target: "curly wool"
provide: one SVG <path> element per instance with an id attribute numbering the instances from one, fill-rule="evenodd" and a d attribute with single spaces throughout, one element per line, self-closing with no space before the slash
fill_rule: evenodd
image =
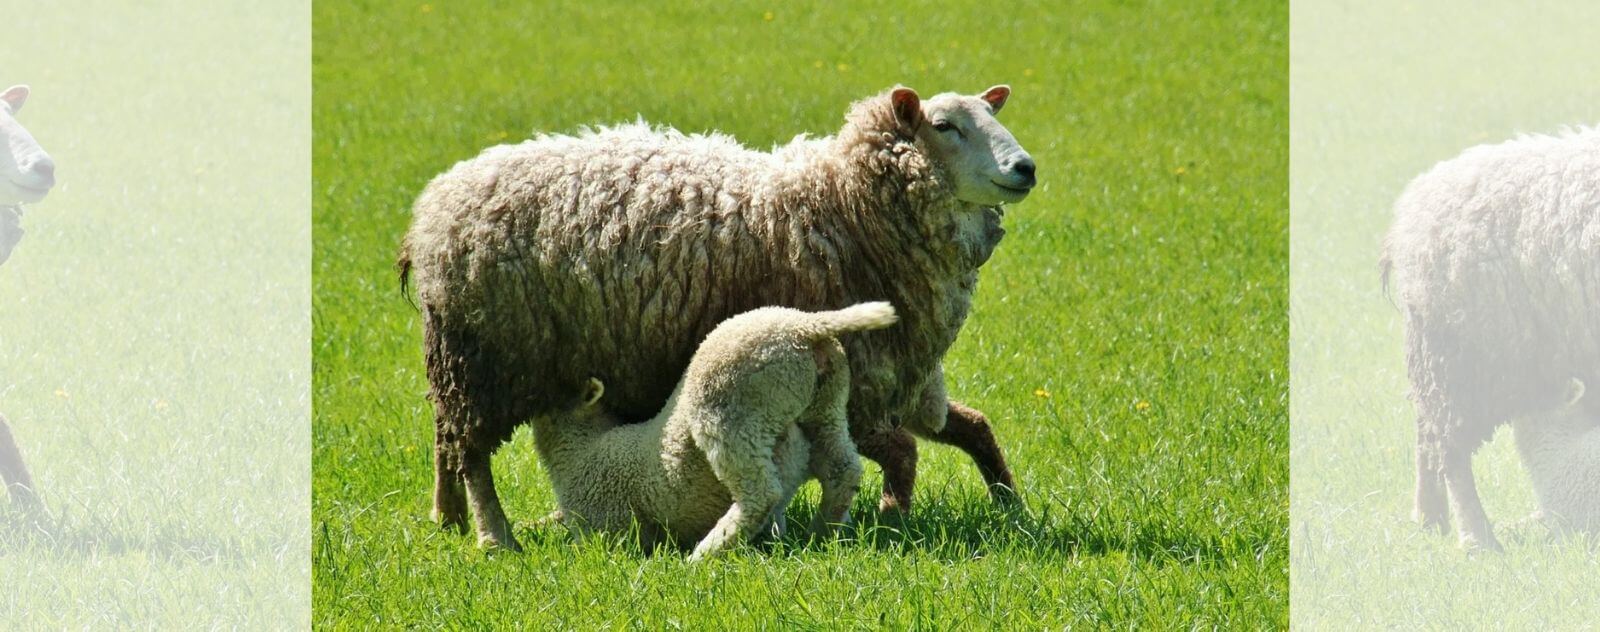
<path id="1" fill-rule="evenodd" d="M 664 408 L 648 422 L 623 426 L 604 406 L 584 406 L 573 413 L 541 417 L 533 423 L 539 455 L 552 480 L 564 522 L 579 531 L 623 531 L 638 523 L 643 544 L 648 548 L 663 539 L 696 543 L 695 560 L 757 533 L 782 512 L 801 484 L 815 475 L 824 488 L 817 527 L 845 521 L 861 475 L 860 461 L 849 438 L 845 407 L 850 379 L 848 364 L 836 335 L 886 327 L 894 322 L 894 309 L 885 303 L 869 303 L 833 312 L 810 313 L 774 306 L 734 316 L 714 329 L 700 346 Z"/>
<path id="2" fill-rule="evenodd" d="M 1441 480 L 1459 477 L 1451 486 L 1467 539 L 1493 544 L 1482 515 L 1471 480 L 1470 455 L 1502 425 L 1519 417 L 1556 409 L 1571 378 L 1600 384 L 1600 177 L 1600 130 L 1587 129 L 1556 136 L 1530 136 L 1500 144 L 1473 148 L 1417 177 L 1399 198 L 1381 262 L 1385 283 L 1392 281 L 1406 327 L 1406 357 L 1418 419 L 1418 512 L 1425 522 L 1439 522 L 1444 501 Z"/>
<path id="3" fill-rule="evenodd" d="M 1553 413 L 1523 417 L 1513 423 L 1517 450 L 1532 482 L 1543 518 L 1560 533 L 1576 531 L 1600 534 L 1600 403 L 1590 399 Z"/>
<path id="4" fill-rule="evenodd" d="M 764 304 L 816 311 L 873 299 L 893 302 L 905 322 L 899 328 L 853 336 L 847 342 L 853 376 L 849 415 L 858 432 L 890 431 L 897 420 L 936 432 L 945 420 L 945 399 L 921 396 L 938 388 L 939 363 L 967 316 L 977 272 L 1003 234 L 999 210 L 957 201 L 944 177 L 915 146 L 914 131 L 897 123 L 887 93 L 854 104 L 837 137 L 795 140 L 770 152 L 750 151 L 725 135 L 688 135 L 638 124 L 592 130 L 577 136 L 544 136 L 516 145 L 492 148 L 433 180 L 420 197 L 401 255 L 401 270 L 412 269 L 425 323 L 429 376 L 441 420 L 439 457 L 449 469 L 458 468 L 463 451 L 493 450 L 523 421 L 572 405 L 571 398 L 592 375 L 605 381 L 612 409 L 625 418 L 647 418 L 666 399 L 698 343 L 719 321 Z"/>

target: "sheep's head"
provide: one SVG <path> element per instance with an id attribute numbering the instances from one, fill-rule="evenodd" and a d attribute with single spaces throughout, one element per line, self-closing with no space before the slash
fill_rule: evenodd
<path id="1" fill-rule="evenodd" d="M 15 117 L 29 95 L 27 86 L 14 86 L 0 93 L 0 205 L 37 202 L 42 200 L 55 183 L 53 161 Z"/>
<path id="2" fill-rule="evenodd" d="M 996 118 L 1011 93 L 1008 86 L 997 85 L 976 96 L 943 93 L 922 101 L 911 88 L 897 87 L 891 91 L 890 96 L 896 118 L 905 128 L 915 130 L 919 145 L 923 146 L 934 164 L 939 165 L 951 181 L 957 198 L 965 202 L 987 206 L 1022 201 L 1036 184 L 1034 161 L 1013 136 Z"/>

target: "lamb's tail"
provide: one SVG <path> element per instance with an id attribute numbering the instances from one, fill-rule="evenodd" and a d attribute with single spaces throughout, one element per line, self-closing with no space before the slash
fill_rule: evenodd
<path id="1" fill-rule="evenodd" d="M 893 306 L 886 301 L 861 303 L 838 310 L 809 314 L 810 333 L 817 338 L 838 336 L 837 334 L 886 328 L 898 321 L 898 316 Z"/>

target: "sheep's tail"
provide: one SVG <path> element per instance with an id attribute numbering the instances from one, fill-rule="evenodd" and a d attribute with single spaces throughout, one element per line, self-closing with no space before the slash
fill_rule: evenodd
<path id="1" fill-rule="evenodd" d="M 1390 287 L 1394 263 L 1390 247 L 1389 239 L 1386 237 L 1383 242 L 1379 259 L 1380 288 L 1384 296 L 1394 308 L 1398 309 L 1393 297 Z"/>
<path id="2" fill-rule="evenodd" d="M 34 488 L 34 483 L 24 463 L 20 452 L 5 417 L 0 416 L 0 478 L 14 500 L 27 509 L 36 508 L 39 504 Z"/>
<path id="3" fill-rule="evenodd" d="M 845 333 L 886 328 L 898 321 L 898 316 L 891 303 L 879 301 L 862 303 L 838 310 L 810 314 L 811 333 L 817 338 L 832 337 Z"/>
<path id="4" fill-rule="evenodd" d="M 409 279 L 413 265 L 412 263 L 409 245 L 408 241 L 402 241 L 402 243 L 395 267 L 398 276 L 400 292 L 405 299 L 414 309 L 418 309 L 416 303 L 412 301 L 409 291 Z"/>

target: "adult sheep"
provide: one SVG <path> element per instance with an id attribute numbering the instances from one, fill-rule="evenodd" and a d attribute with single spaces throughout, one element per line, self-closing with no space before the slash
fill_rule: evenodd
<path id="1" fill-rule="evenodd" d="M 23 204 L 41 201 L 54 185 L 54 162 L 15 117 L 29 96 L 29 87 L 18 85 L 0 92 L 0 265 L 7 261 L 23 235 L 20 224 Z M 39 506 L 33 483 L 6 419 L 0 415 L 0 479 L 16 502 L 25 508 L 35 508 Z"/>
<path id="2" fill-rule="evenodd" d="M 436 412 L 434 516 L 442 524 L 463 527 L 469 498 L 480 543 L 518 549 L 495 492 L 488 458 L 519 424 L 567 406 L 591 376 L 606 383 L 610 408 L 625 419 L 645 420 L 663 405 L 698 343 L 719 321 L 768 304 L 817 312 L 865 301 L 890 300 L 903 322 L 891 330 L 851 335 L 846 341 L 853 378 L 849 404 L 851 435 L 861 453 L 884 468 L 883 510 L 908 510 L 915 476 L 916 446 L 912 434 L 957 446 L 972 456 L 996 499 L 1011 499 L 1015 486 L 983 414 L 946 398 L 940 362 L 967 316 L 979 269 L 1001 238 L 1001 206 L 1024 199 L 1035 183 L 1033 160 L 995 118 L 1011 91 L 998 85 L 975 97 L 944 93 L 924 101 L 910 88 L 898 87 L 851 105 L 839 134 L 814 140 L 802 136 L 769 152 L 751 151 L 722 134 L 688 135 L 639 123 L 494 147 L 435 178 L 419 197 L 398 261 L 402 281 L 413 275 L 424 323 L 426 365 Z"/>
<path id="3" fill-rule="evenodd" d="M 1472 455 L 1502 423 L 1559 408 L 1572 379 L 1600 385 L 1600 130 L 1591 129 L 1554 136 L 1526 136 L 1503 144 L 1475 147 L 1414 179 L 1399 199 L 1380 263 L 1386 285 L 1391 281 L 1405 323 L 1406 359 L 1417 416 L 1415 517 L 1426 526 L 1446 529 L 1453 508 L 1463 546 L 1499 549 L 1477 492 L 1471 466 Z"/>

